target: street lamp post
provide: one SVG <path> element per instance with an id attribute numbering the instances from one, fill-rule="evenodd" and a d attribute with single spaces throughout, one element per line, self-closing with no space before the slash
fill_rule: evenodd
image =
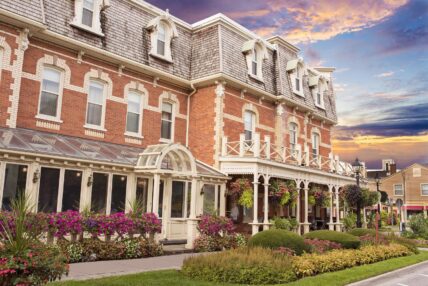
<path id="1" fill-rule="evenodd" d="M 356 182 L 358 189 L 358 191 L 361 192 L 360 185 L 360 175 L 362 167 L 362 165 L 358 159 L 357 157 L 355 161 L 352 165 L 355 173 L 356 178 Z M 357 228 L 361 228 L 362 227 L 361 216 L 361 202 L 360 200 L 357 204 L 357 223 L 356 221 Z"/>
<path id="2" fill-rule="evenodd" d="M 380 203 L 381 197 L 380 190 L 379 185 L 380 187 L 380 179 L 379 174 L 377 171 L 375 177 L 376 182 L 376 186 L 378 194 L 379 194 L 379 199 L 377 209 L 377 213 L 378 213 L 380 217 L 381 215 L 381 210 Z M 381 219 L 379 219 L 378 226 L 380 229 L 381 225 Z"/>

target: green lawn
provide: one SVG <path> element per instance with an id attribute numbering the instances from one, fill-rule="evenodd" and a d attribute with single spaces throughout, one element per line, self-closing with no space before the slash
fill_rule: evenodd
<path id="1" fill-rule="evenodd" d="M 305 286 L 322 285 L 337 286 L 344 285 L 378 275 L 390 271 L 427 260 L 428 260 L 428 251 L 421 251 L 421 254 L 392 259 L 368 265 L 360 266 L 340 271 L 322 274 L 317 276 L 305 278 L 291 283 L 285 284 L 291 286 Z M 174 286 L 178 285 L 195 286 L 233 285 L 231 284 L 202 282 L 191 280 L 174 270 L 167 271 L 160 271 L 129 275 L 82 281 L 68 281 L 49 284 L 51 286 L 131 286 L 159 286 L 163 285 Z"/>

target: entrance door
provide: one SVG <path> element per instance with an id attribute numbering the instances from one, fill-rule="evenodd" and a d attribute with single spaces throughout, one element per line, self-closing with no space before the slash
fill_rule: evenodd
<path id="1" fill-rule="evenodd" d="M 178 239 L 186 239 L 187 222 L 188 210 L 191 207 L 188 203 L 188 199 L 190 199 L 190 188 L 191 183 L 184 181 L 172 181 L 171 188 L 169 210 L 169 218 L 166 229 L 167 233 L 166 237 L 171 240 Z"/>

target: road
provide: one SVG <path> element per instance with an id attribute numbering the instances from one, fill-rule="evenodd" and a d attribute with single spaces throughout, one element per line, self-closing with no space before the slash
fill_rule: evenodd
<path id="1" fill-rule="evenodd" d="M 351 286 L 428 286 L 428 261 L 412 266 L 408 267 L 379 276 L 369 279 L 348 285 Z"/>

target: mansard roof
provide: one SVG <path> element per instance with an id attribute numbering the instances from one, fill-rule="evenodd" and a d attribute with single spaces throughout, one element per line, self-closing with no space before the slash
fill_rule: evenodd
<path id="1" fill-rule="evenodd" d="M 235 86 L 273 101 L 284 100 L 288 104 L 300 106 L 312 113 L 332 122 L 337 122 L 332 81 L 330 77 L 329 95 L 325 97 L 325 110 L 319 108 L 314 104 L 308 84 L 308 77 L 304 78 L 304 97 L 293 94 L 287 69 L 292 63 L 299 62 L 298 54 L 299 49 L 277 35 L 268 39 L 261 39 L 258 35 L 222 14 L 217 14 L 195 23 L 190 24 L 142 0 L 109 0 L 110 5 L 102 10 L 101 25 L 104 36 L 96 35 L 67 24 L 71 22 L 74 16 L 74 1 L 70 0 L 65 1 L 3 0 L 0 3 L 0 21 L 13 24 L 22 20 L 25 25 L 30 24 L 38 27 L 32 31 L 32 37 L 45 39 L 78 51 L 82 50 L 86 55 L 97 56 L 114 64 L 121 65 L 188 88 L 220 80 L 233 81 Z M 168 62 L 150 55 L 150 31 L 162 18 L 173 24 L 173 37 L 171 49 L 172 62 Z M 263 82 L 249 77 L 247 63 L 241 49 L 257 42 L 264 45 L 263 53 L 266 58 L 263 62 L 262 74 Z M 331 75 L 332 69 L 316 69 L 324 75 Z M 44 3 L 43 10 L 40 3 Z"/>

